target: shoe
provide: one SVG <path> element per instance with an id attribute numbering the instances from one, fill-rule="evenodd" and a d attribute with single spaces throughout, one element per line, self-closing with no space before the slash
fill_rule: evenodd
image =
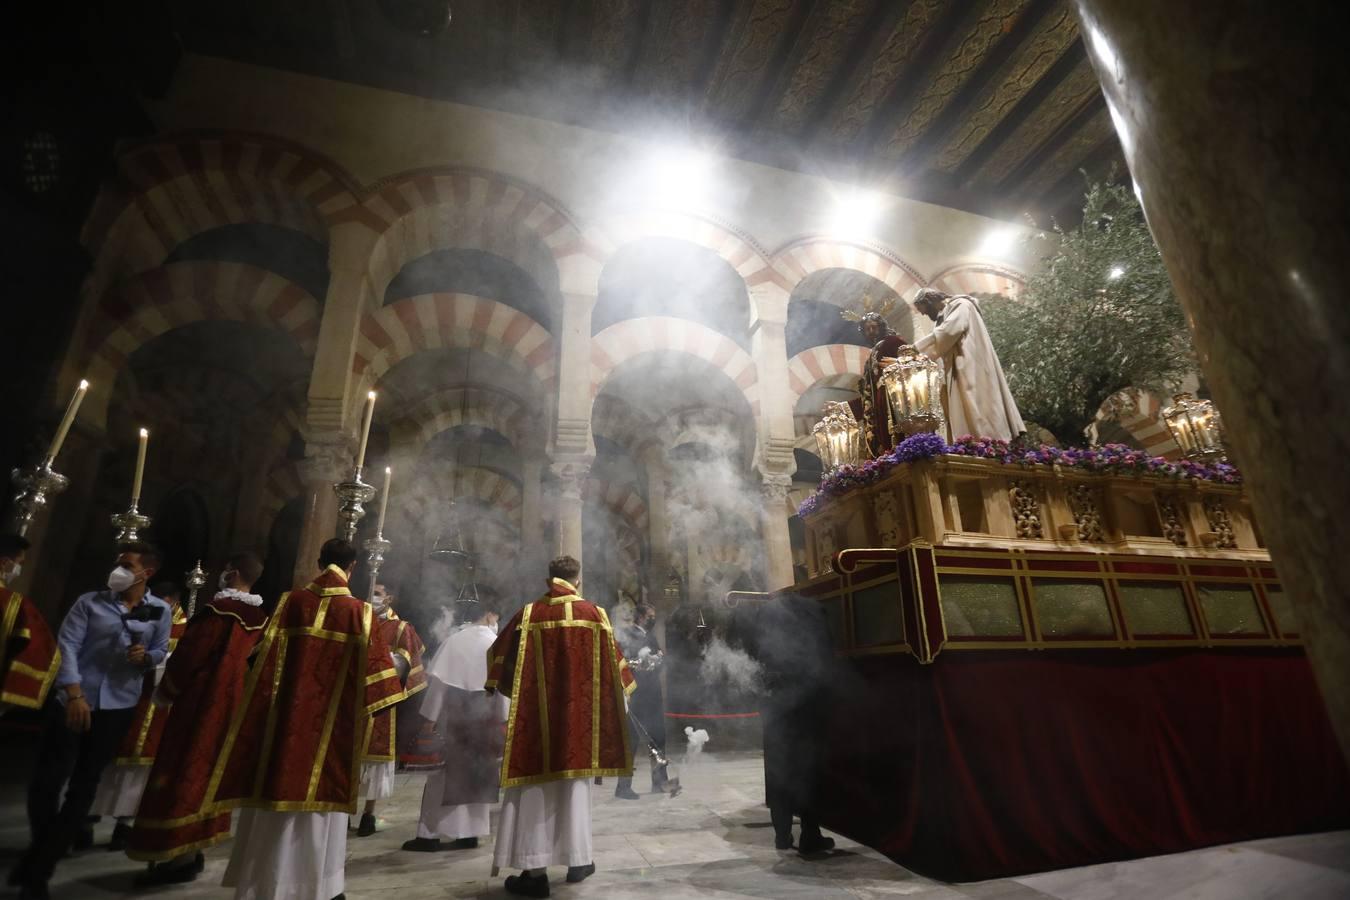
<path id="1" fill-rule="evenodd" d="M 793 842 L 790 834 L 785 837 L 775 836 L 774 846 L 776 850 L 784 851 L 793 849 Z"/>
<path id="2" fill-rule="evenodd" d="M 616 788 L 615 795 L 616 798 L 628 800 L 636 800 L 640 799 L 640 795 L 632 789 L 630 785 L 625 785 L 621 784 Z"/>
<path id="3" fill-rule="evenodd" d="M 191 862 L 178 865 L 170 865 L 166 863 L 154 864 L 136 879 L 135 884 L 140 887 L 187 883 L 195 880 L 204 870 L 204 854 L 198 851 Z"/>
<path id="4" fill-rule="evenodd" d="M 448 847 L 452 850 L 461 850 L 476 849 L 479 845 L 479 839 L 475 837 L 455 839 Z"/>
<path id="5" fill-rule="evenodd" d="M 112 852 L 120 852 L 126 849 L 129 839 L 131 831 L 131 826 L 119 821 L 115 826 L 106 849 Z"/>
<path id="6" fill-rule="evenodd" d="M 596 868 L 593 862 L 584 866 L 573 866 L 569 867 L 566 877 L 567 883 L 579 883 L 595 873 Z"/>
<path id="7" fill-rule="evenodd" d="M 435 838 L 422 838 L 418 837 L 410 840 L 403 843 L 401 849 L 405 851 L 414 852 L 438 852 L 446 848 L 442 847 L 440 840 Z"/>
<path id="8" fill-rule="evenodd" d="M 373 835 L 376 831 L 376 817 L 372 814 L 362 814 L 359 826 L 357 830 L 357 835 L 361 837 Z"/>
<path id="9" fill-rule="evenodd" d="M 550 887 L 547 875 L 533 877 L 523 874 L 516 876 L 508 876 L 505 881 L 505 889 L 509 893 L 521 896 L 537 898 L 546 898 L 550 896 Z"/>
<path id="10" fill-rule="evenodd" d="M 92 828 L 89 828 L 80 830 L 72 841 L 70 848 L 70 852 L 75 853 L 90 849 L 93 845 L 94 841 L 94 834 Z"/>
<path id="11" fill-rule="evenodd" d="M 803 837 L 799 843 L 799 855 L 807 856 L 825 853 L 834 849 L 835 841 L 831 838 L 817 835 L 812 837 Z"/>

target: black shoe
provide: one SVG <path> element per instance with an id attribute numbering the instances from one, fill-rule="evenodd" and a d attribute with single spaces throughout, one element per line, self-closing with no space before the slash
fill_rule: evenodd
<path id="1" fill-rule="evenodd" d="M 566 877 L 567 883 L 579 883 L 595 873 L 596 868 L 593 862 L 584 866 L 573 866 L 569 867 Z"/>
<path id="2" fill-rule="evenodd" d="M 131 831 L 131 826 L 119 821 L 114 828 L 107 847 L 107 851 L 120 852 L 126 849 L 129 839 Z"/>
<path id="3" fill-rule="evenodd" d="M 509 893 L 521 896 L 537 898 L 546 898 L 550 896 L 550 887 L 547 875 L 533 877 L 523 874 L 516 876 L 508 876 L 505 880 L 505 889 Z"/>
<path id="4" fill-rule="evenodd" d="M 187 883 L 195 880 L 204 870 L 204 854 L 198 851 L 190 863 L 175 865 L 164 863 L 154 864 L 137 878 L 135 884 L 139 887 Z"/>
<path id="5" fill-rule="evenodd" d="M 367 813 L 362 815 L 357 832 L 358 837 L 363 837 L 373 835 L 376 831 L 376 818 L 373 814 Z"/>
<path id="6" fill-rule="evenodd" d="M 438 838 L 422 838 L 418 837 L 403 843 L 401 849 L 405 851 L 416 852 L 438 852 L 445 849 Z"/>
<path id="7" fill-rule="evenodd" d="M 90 849 L 94 843 L 94 834 L 92 828 L 87 828 L 79 831 L 72 841 L 70 848 L 70 852 L 75 853 Z"/>
<path id="8" fill-rule="evenodd" d="M 789 834 L 785 837 L 776 835 L 774 843 L 775 849 L 782 851 L 791 850 L 793 847 L 793 843 L 791 834 Z"/>
<path id="9" fill-rule="evenodd" d="M 820 835 L 809 837 L 803 837 L 799 843 L 799 855 L 808 856 L 826 853 L 834 849 L 835 841 L 831 838 Z"/>
<path id="10" fill-rule="evenodd" d="M 454 840 L 448 847 L 452 850 L 461 850 L 476 849 L 479 845 L 479 839 L 476 837 L 471 837 L 467 838 L 462 838 Z"/>
<path id="11" fill-rule="evenodd" d="M 616 789 L 615 794 L 616 798 L 628 800 L 636 800 L 640 799 L 640 795 L 631 788 L 631 785 L 620 784 Z"/>

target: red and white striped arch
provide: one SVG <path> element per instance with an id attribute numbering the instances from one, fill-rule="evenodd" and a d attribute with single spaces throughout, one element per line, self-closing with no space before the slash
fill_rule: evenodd
<path id="1" fill-rule="evenodd" d="M 606 508 L 617 517 L 632 527 L 640 535 L 647 534 L 648 514 L 647 504 L 632 484 L 607 482 L 593 477 L 587 479 L 583 491 L 583 501 Z"/>
<path id="2" fill-rule="evenodd" d="M 479 349 L 515 364 L 533 376 L 541 388 L 548 389 L 556 379 L 555 349 L 553 337 L 532 318 L 505 304 L 473 295 L 439 293 L 408 298 L 367 313 L 361 320 L 352 370 L 359 377 L 359 389 L 354 395 L 358 399 L 394 365 L 420 352 L 445 348 L 466 348 Z"/>
<path id="3" fill-rule="evenodd" d="M 869 354 L 865 347 L 847 344 L 832 344 L 813 347 L 799 353 L 788 361 L 789 388 L 794 410 L 799 399 L 816 384 L 835 378 L 831 384 L 852 387 L 857 378 L 863 374 Z"/>
<path id="4" fill-rule="evenodd" d="M 451 469 L 431 470 L 417 486 L 413 495 L 396 494 L 394 498 L 403 498 L 397 505 L 416 520 L 422 520 L 433 507 L 444 506 L 452 500 L 472 500 L 499 512 L 515 526 L 519 527 L 523 498 L 520 486 L 510 479 L 489 469 L 457 467 Z"/>
<path id="5" fill-rule="evenodd" d="M 270 469 L 265 483 L 258 521 L 260 527 L 256 533 L 264 537 L 268 535 L 278 516 L 286 504 L 305 493 L 305 486 L 296 461 L 286 461 Z"/>
<path id="6" fill-rule="evenodd" d="M 243 134 L 219 135 L 188 133 L 156 138 L 118 156 L 118 190 L 103 191 L 85 227 L 82 239 L 94 258 L 94 275 L 100 288 L 116 277 L 159 266 L 176 247 L 195 235 L 227 224 L 264 223 L 293 228 L 326 243 L 333 214 L 356 203 L 356 190 L 350 176 L 336 164 L 302 145 L 267 137 Z"/>
<path id="7" fill-rule="evenodd" d="M 773 265 L 790 291 L 810 274 L 827 269 L 846 269 L 860 272 L 878 280 L 907 300 L 923 283 L 918 271 L 898 258 L 866 245 L 819 237 L 809 237 L 788 244 L 773 255 Z"/>
<path id="8" fill-rule="evenodd" d="M 1180 448 L 1173 439 L 1161 415 L 1166 403 L 1154 393 L 1136 388 L 1128 388 L 1107 399 L 1097 413 L 1096 421 L 1116 421 L 1147 453 L 1174 459 L 1180 455 Z"/>
<path id="9" fill-rule="evenodd" d="M 433 437 L 449 429 L 465 425 L 473 425 L 491 430 L 505 438 L 517 449 L 523 449 L 530 437 L 529 412 L 521 401 L 505 393 L 474 388 L 460 388 L 437 392 L 424 398 L 399 417 L 390 432 L 394 447 L 407 446 L 419 453 Z"/>
<path id="10" fill-rule="evenodd" d="M 653 210 L 633 213 L 615 218 L 587 230 L 587 235 L 607 258 L 626 245 L 648 238 L 668 238 L 685 241 L 712 251 L 729 264 L 742 277 L 748 289 L 764 283 L 783 283 L 767 254 L 748 237 L 723 224 L 698 216 L 670 211 Z"/>
<path id="11" fill-rule="evenodd" d="M 704 361 L 727 376 L 745 396 L 754 414 L 758 414 L 759 404 L 758 393 L 755 389 L 757 377 L 754 361 L 739 345 L 716 331 L 693 321 L 667 317 L 647 317 L 617 322 L 591 338 L 591 393 L 594 398 L 606 380 L 620 364 L 644 355 L 665 351 L 681 353 Z"/>
<path id="12" fill-rule="evenodd" d="M 978 263 L 969 263 L 951 267 L 938 274 L 930 281 L 929 285 L 950 294 L 1000 294 L 1013 298 L 1018 297 L 1025 283 L 1025 276 L 1004 267 Z"/>
<path id="13" fill-rule="evenodd" d="M 101 427 L 106 421 L 108 397 L 117 374 L 139 347 L 174 328 L 202 321 L 235 321 L 279 331 L 294 339 L 298 351 L 312 358 L 316 347 L 321 315 L 321 304 L 298 285 L 271 271 L 240 263 L 210 262 L 186 262 L 167 265 L 136 276 L 103 298 L 85 333 L 84 349 L 95 421 Z"/>
<path id="14" fill-rule="evenodd" d="M 587 241 L 561 205 L 534 188 L 523 186 L 496 174 L 472 170 L 437 170 L 411 171 L 385 180 L 359 204 L 335 214 L 334 223 L 358 223 L 375 235 L 368 267 L 376 298 L 382 298 L 386 287 L 406 264 L 436 250 L 452 248 L 478 249 L 510 260 L 532 276 L 544 292 L 552 294 L 560 290 L 560 271 L 575 258 L 589 259 L 597 267 L 601 256 Z"/>

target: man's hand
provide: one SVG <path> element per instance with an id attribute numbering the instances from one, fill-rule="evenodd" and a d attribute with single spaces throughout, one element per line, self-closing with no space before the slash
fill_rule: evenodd
<path id="1" fill-rule="evenodd" d="M 78 733 L 89 731 L 91 724 L 91 711 L 89 706 L 82 696 L 68 699 L 66 705 L 66 724 L 69 730 Z"/>
<path id="2" fill-rule="evenodd" d="M 145 646 L 138 644 L 133 644 L 128 649 L 126 655 L 127 661 L 134 665 L 144 667 L 147 663 L 147 652 Z"/>

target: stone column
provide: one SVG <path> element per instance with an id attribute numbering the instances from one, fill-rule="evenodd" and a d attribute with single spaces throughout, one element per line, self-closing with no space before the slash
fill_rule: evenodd
<path id="1" fill-rule="evenodd" d="M 775 474 L 763 474 L 760 487 L 762 500 L 761 517 L 761 531 L 765 554 L 766 589 L 771 591 L 790 586 L 794 581 L 792 553 L 788 522 L 787 493 L 791 483 L 791 475 Z"/>
<path id="2" fill-rule="evenodd" d="M 535 582 L 539 581 L 543 576 L 544 555 L 549 551 L 544 545 L 544 525 L 545 515 L 541 481 L 545 459 L 538 457 L 525 457 L 522 462 L 521 547 L 521 567 L 526 577 Z"/>
<path id="3" fill-rule="evenodd" d="M 661 622 L 674 609 L 666 602 L 665 589 L 671 563 L 670 530 L 667 502 L 667 477 L 664 450 L 659 444 L 649 444 L 643 451 L 641 457 L 647 476 L 648 543 L 649 551 L 646 584 L 648 602 L 658 609 L 658 618 Z"/>
<path id="4" fill-rule="evenodd" d="M 584 564 L 583 551 L 583 490 L 590 466 L 589 459 L 575 459 L 561 463 L 556 463 L 550 468 L 557 482 L 557 544 L 554 550 L 557 555 L 570 555 Z"/>
<path id="5" fill-rule="evenodd" d="M 1343 747 L 1350 755 L 1350 572 L 1340 559 L 1350 542 L 1350 479 L 1343 462 L 1350 453 L 1350 421 L 1345 414 L 1345 397 L 1350 394 L 1350 309 L 1343 292 L 1350 275 L 1350 181 L 1345 162 L 1350 156 L 1350 84 L 1344 76 L 1341 29 L 1333 26 L 1334 5 L 1243 2 L 1166 4 L 1121 0 L 1075 0 L 1082 31 L 1153 233 L 1190 321 L 1204 374 L 1223 416 L 1274 560 L 1300 619 L 1304 640 Z"/>
<path id="6" fill-rule="evenodd" d="M 306 447 L 305 457 L 298 465 L 304 485 L 303 517 L 293 582 L 299 584 L 307 583 L 315 573 L 320 549 L 323 543 L 336 535 L 338 502 L 333 490 L 333 483 L 350 477 L 353 460 L 348 442 L 343 436 L 331 435 L 324 439 L 312 438 Z"/>

